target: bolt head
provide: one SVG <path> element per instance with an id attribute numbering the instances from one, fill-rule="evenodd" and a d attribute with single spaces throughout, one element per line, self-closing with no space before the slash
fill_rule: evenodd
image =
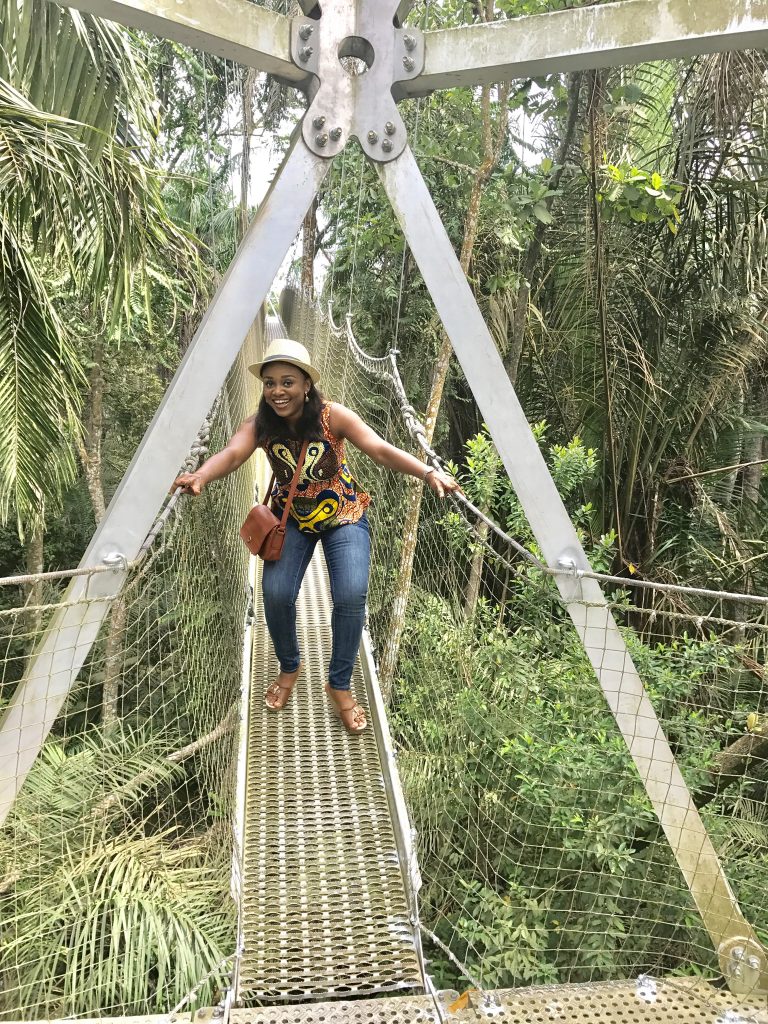
<path id="1" fill-rule="evenodd" d="M 382 143 L 382 148 L 384 152 L 391 152 L 393 148 L 392 140 L 388 139 L 384 139 Z"/>
<path id="2" fill-rule="evenodd" d="M 408 56 L 404 56 L 402 60 L 403 65 L 406 71 L 410 71 L 414 70 L 415 66 L 415 62 L 412 58 Z"/>
<path id="3" fill-rule="evenodd" d="M 319 129 L 323 128 L 326 122 L 326 117 L 321 115 L 317 116 L 313 119 L 313 125 L 315 129 Z"/>
<path id="4" fill-rule="evenodd" d="M 385 130 L 386 134 L 391 136 L 395 133 L 396 129 L 394 122 L 388 121 L 385 126 Z"/>
<path id="5" fill-rule="evenodd" d="M 308 62 L 313 53 L 313 47 L 309 46 L 306 46 L 300 49 L 299 56 L 301 61 L 305 63 Z"/>
<path id="6" fill-rule="evenodd" d="M 757 955 L 750 955 L 747 962 L 750 968 L 755 971 L 759 970 L 760 966 L 760 961 Z"/>
<path id="7" fill-rule="evenodd" d="M 313 32 L 313 27 L 308 24 L 304 24 L 300 27 L 299 32 L 300 38 L 305 41 L 310 38 Z"/>
<path id="8" fill-rule="evenodd" d="M 315 136 L 315 142 L 320 148 L 325 147 L 328 141 L 328 136 L 326 133 L 322 133 Z"/>
<path id="9" fill-rule="evenodd" d="M 405 48 L 409 51 L 415 50 L 416 44 L 416 40 L 411 34 L 405 34 L 404 37 L 404 42 Z"/>
<path id="10" fill-rule="evenodd" d="M 342 129 L 339 127 L 335 127 L 331 129 L 329 134 L 332 141 L 338 141 L 342 134 Z"/>
<path id="11" fill-rule="evenodd" d="M 372 130 L 367 133 L 367 138 L 370 144 L 376 144 L 378 141 L 378 135 L 376 131 Z"/>

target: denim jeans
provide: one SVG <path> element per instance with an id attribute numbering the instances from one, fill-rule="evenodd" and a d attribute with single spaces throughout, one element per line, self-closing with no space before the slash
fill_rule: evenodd
<path id="1" fill-rule="evenodd" d="M 364 625 L 370 561 L 370 542 L 367 516 L 363 515 L 359 522 L 331 528 L 318 534 L 302 533 L 292 518 L 288 519 L 282 556 L 277 562 L 264 562 L 262 581 L 263 602 L 267 625 L 281 669 L 285 672 L 293 672 L 298 668 L 301 660 L 296 631 L 296 602 L 302 581 L 318 540 L 322 543 L 329 576 L 333 604 L 332 621 L 332 650 L 329 672 L 331 688 L 348 691 Z"/>

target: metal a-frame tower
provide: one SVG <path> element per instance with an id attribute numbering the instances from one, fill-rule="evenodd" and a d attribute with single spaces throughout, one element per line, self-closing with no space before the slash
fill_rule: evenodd
<path id="1" fill-rule="evenodd" d="M 81 564 L 113 567 L 90 580 L 76 577 L 0 724 L 0 823 L 7 814 L 97 636 L 111 601 L 117 594 L 199 426 L 212 403 L 333 160 L 354 136 L 378 173 L 548 565 L 560 571 L 556 582 L 718 954 L 731 990 L 742 994 L 768 992 L 768 956 L 739 908 L 623 640 L 597 583 L 578 575 L 589 566 L 410 149 L 397 101 L 437 89 L 491 83 L 517 77 L 678 57 L 688 54 L 768 45 L 768 0 L 630 0 L 426 34 L 402 24 L 412 0 L 302 0 L 303 17 L 291 19 L 242 0 L 70 0 L 69 6 L 191 45 L 272 74 L 307 94 L 308 107 L 270 189 L 235 256 Z M 343 57 L 357 57 L 366 64 L 366 73 L 350 77 L 340 63 Z M 88 585 L 88 603 L 75 604 Z"/>

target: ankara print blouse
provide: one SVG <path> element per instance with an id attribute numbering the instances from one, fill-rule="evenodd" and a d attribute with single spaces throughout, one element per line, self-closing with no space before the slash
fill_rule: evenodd
<path id="1" fill-rule="evenodd" d="M 363 515 L 370 502 L 370 495 L 358 489 L 345 460 L 344 441 L 331 433 L 329 422 L 331 403 L 325 402 L 321 412 L 321 422 L 325 439 L 309 442 L 305 461 L 290 513 L 301 531 L 307 533 L 319 533 L 333 527 L 357 522 Z M 280 513 L 286 501 L 302 444 L 301 440 L 289 438 L 268 439 L 263 446 L 275 476 L 275 483 L 272 493 L 272 507 L 276 514 Z"/>

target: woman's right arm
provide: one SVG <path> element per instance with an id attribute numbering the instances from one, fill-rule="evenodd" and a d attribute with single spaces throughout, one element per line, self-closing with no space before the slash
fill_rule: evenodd
<path id="1" fill-rule="evenodd" d="M 255 428 L 255 417 L 252 416 L 243 421 L 223 449 L 205 461 L 197 472 L 180 474 L 173 483 L 172 490 L 181 487 L 184 493 L 199 496 L 206 485 L 212 481 L 226 476 L 241 466 L 256 451 L 257 443 Z"/>

